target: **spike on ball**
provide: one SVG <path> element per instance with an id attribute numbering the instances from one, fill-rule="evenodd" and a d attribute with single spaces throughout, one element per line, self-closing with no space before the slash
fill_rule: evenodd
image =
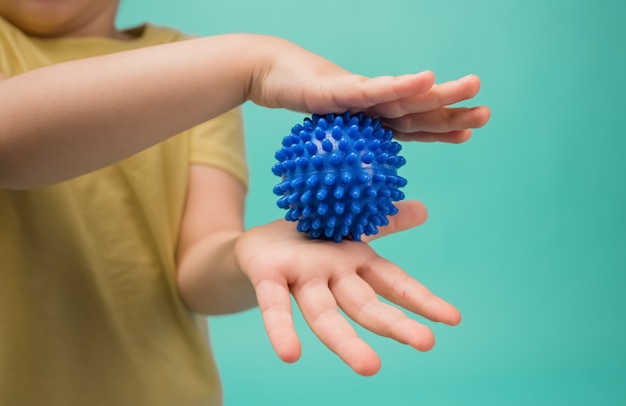
<path id="1" fill-rule="evenodd" d="M 400 144 L 392 140 L 392 131 L 382 126 L 379 120 L 367 116 L 361 113 L 353 114 L 347 112 L 342 114 L 313 115 L 293 127 L 290 134 L 283 138 L 282 147 L 274 155 L 278 162 L 271 168 L 274 174 L 281 177 L 281 182 L 274 187 L 273 192 L 280 197 L 277 202 L 278 207 L 288 210 L 285 219 L 298 222 L 297 229 L 313 238 L 329 239 L 338 242 L 346 238 L 360 241 L 363 235 L 378 234 L 378 227 L 389 224 L 387 217 L 395 215 L 398 211 L 393 202 L 404 199 L 404 193 L 397 189 L 405 186 L 408 181 L 397 174 L 397 170 L 407 162 L 398 154 L 402 148 Z"/>

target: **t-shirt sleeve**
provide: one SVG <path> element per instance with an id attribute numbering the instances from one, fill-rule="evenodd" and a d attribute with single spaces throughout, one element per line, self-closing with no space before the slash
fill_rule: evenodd
<path id="1" fill-rule="evenodd" d="M 195 164 L 203 164 L 221 169 L 232 175 L 241 182 L 247 189 L 249 180 L 248 168 L 246 161 L 243 121 L 241 108 L 236 108 L 191 129 L 190 140 L 190 163 Z"/>

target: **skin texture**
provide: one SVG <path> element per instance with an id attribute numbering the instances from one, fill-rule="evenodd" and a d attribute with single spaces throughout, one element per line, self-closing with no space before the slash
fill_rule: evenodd
<path id="1" fill-rule="evenodd" d="M 398 140 L 460 143 L 469 140 L 473 130 L 486 124 L 491 113 L 487 107 L 457 108 L 449 106 L 474 97 L 481 86 L 478 76 L 472 75 L 438 85 L 432 72 L 369 78 L 347 72 L 337 65 L 284 40 L 267 36 L 239 34 L 202 38 L 56 65 L 9 78 L 0 77 L 0 187 L 18 189 L 34 188 L 69 179 L 120 160 L 250 100 L 258 105 L 310 113 L 366 111 L 394 130 Z M 366 241 L 337 243 L 310 240 L 296 231 L 294 224 L 281 220 L 245 231 L 243 225 L 245 189 L 233 176 L 213 167 L 194 165 L 189 170 L 189 189 L 180 235 L 177 278 L 181 296 L 191 310 L 206 314 L 232 313 L 259 305 L 269 338 L 279 357 L 286 362 L 296 362 L 302 350 L 293 326 L 290 296 L 294 297 L 310 327 L 324 344 L 359 374 L 370 375 L 380 370 L 380 358 L 358 335 L 338 310 L 373 332 L 427 352 L 435 344 L 432 330 L 406 315 L 400 308 L 434 321 L 456 326 L 462 317 L 456 308 L 433 294 L 396 265 L 377 255 Z M 117 0 L 0 0 L 0 14 L 29 34 L 42 37 L 103 36 L 126 41 L 126 35 L 113 27 Z M 417 226 L 425 221 L 428 215 L 422 203 L 410 201 L 398 204 L 400 211 L 387 227 L 381 228 L 378 237 Z M 221 190 L 219 201 L 209 191 Z M 379 295 L 398 307 L 380 302 Z"/>

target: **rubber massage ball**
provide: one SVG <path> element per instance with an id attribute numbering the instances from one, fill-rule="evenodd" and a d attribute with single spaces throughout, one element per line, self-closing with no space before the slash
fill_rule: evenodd
<path id="1" fill-rule="evenodd" d="M 277 201 L 277 206 L 287 210 L 285 219 L 298 222 L 297 229 L 313 238 L 329 239 L 338 242 L 345 238 L 361 241 L 362 235 L 378 234 L 378 227 L 389 224 L 388 217 L 396 214 L 398 210 L 393 203 L 404 199 L 404 194 L 400 189 L 408 182 L 396 172 L 407 161 L 398 154 L 403 147 L 393 140 L 391 130 L 384 128 L 380 121 L 360 113 L 353 115 L 347 112 L 343 114 L 314 115 L 293 127 L 290 134 L 283 138 L 282 147 L 274 154 L 277 162 L 272 169 L 274 174 L 281 177 L 281 182 L 275 186 L 273 192 L 280 197 Z"/>

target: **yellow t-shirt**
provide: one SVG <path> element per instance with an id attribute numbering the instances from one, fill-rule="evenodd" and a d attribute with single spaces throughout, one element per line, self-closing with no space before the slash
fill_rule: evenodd
<path id="1" fill-rule="evenodd" d="M 39 189 L 20 191 L 0 189 L 0 404 L 25 406 L 124 405 L 209 405 L 222 403 L 218 374 L 205 336 L 194 315 L 182 303 L 175 284 L 175 252 L 186 192 L 189 163 L 212 165 L 225 170 L 245 184 L 247 180 L 240 109 L 236 109 L 113 165 L 77 178 Z M 147 25 L 132 32 L 137 38 L 127 41 L 98 38 L 75 38 L 48 40 L 29 38 L 0 17 L 0 72 L 9 77 L 49 64 L 181 40 L 187 38 L 174 30 Z"/>

